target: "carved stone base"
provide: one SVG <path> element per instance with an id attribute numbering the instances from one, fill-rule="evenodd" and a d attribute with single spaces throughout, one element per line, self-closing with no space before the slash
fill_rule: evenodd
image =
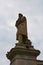
<path id="1" fill-rule="evenodd" d="M 32 46 L 30 41 L 29 40 L 27 44 L 19 44 L 21 43 L 16 44 L 15 48 L 13 48 L 10 50 L 11 51 L 6 54 L 7 58 L 11 61 L 10 65 L 37 65 L 37 60 L 36 62 L 37 58 L 36 60 L 37 56 L 41 53 L 40 52 L 39 50 L 35 50 L 33 46 Z"/>
<path id="2" fill-rule="evenodd" d="M 34 57 L 33 56 L 29 56 L 21 55 L 16 55 L 13 59 L 13 60 L 10 65 L 37 65 L 37 63 Z"/>
<path id="3" fill-rule="evenodd" d="M 31 46 L 31 41 L 29 40 L 28 39 L 26 43 L 17 43 L 16 46 L 17 47 L 29 48 L 32 47 L 33 48 L 32 44 Z"/>

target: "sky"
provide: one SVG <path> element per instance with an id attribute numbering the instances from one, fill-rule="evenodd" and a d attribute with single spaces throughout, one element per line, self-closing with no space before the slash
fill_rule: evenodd
<path id="1" fill-rule="evenodd" d="M 27 21 L 27 25 L 28 39 L 30 39 L 32 42 L 32 46 L 33 44 L 34 48 L 40 50 L 41 53 L 40 54 L 37 58 L 39 60 L 43 60 L 43 0 L 0 0 L 0 65 L 10 65 L 10 61 L 7 59 L 6 54 L 9 50 L 10 52 L 10 49 L 14 47 L 17 42 L 16 38 L 16 34 L 17 30 L 15 26 L 16 21 L 18 17 L 18 13 L 22 13 L 25 17 L 26 15 Z"/>

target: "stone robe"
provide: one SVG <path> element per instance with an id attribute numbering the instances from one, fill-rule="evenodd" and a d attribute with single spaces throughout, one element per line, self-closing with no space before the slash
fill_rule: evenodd
<path id="1" fill-rule="evenodd" d="M 18 19 L 16 23 L 17 31 L 17 41 L 19 36 L 19 35 L 23 35 L 27 36 L 27 26 L 26 17 L 23 16 L 20 20 Z"/>

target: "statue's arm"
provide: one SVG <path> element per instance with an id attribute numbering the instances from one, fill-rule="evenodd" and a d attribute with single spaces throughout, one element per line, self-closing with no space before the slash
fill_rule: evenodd
<path id="1" fill-rule="evenodd" d="M 21 23 L 25 22 L 26 21 L 26 17 L 24 15 L 21 19 Z"/>
<path id="2" fill-rule="evenodd" d="M 18 20 L 17 19 L 15 26 L 18 27 L 18 22 L 17 24 Z"/>
<path id="3" fill-rule="evenodd" d="M 26 17 L 24 15 L 22 18 L 17 20 L 15 26 L 18 27 L 18 25 L 26 21 Z"/>
<path id="4" fill-rule="evenodd" d="M 15 26 L 18 27 L 19 23 L 20 25 L 20 20 L 19 18 L 16 22 Z"/>

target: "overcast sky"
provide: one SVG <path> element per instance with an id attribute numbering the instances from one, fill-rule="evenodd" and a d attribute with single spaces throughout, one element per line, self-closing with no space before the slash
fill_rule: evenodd
<path id="1" fill-rule="evenodd" d="M 15 46 L 16 40 L 16 32 L 17 30 L 15 26 L 15 23 L 18 17 L 18 13 L 22 13 L 25 17 L 26 15 L 27 21 L 28 35 L 28 37 L 32 42 L 32 46 L 33 44 L 35 49 L 39 49 L 41 52 L 41 53 L 38 57 L 37 59 L 41 60 L 40 59 L 42 60 L 43 58 L 43 0 L 0 0 L 0 65 L 9 65 L 10 62 L 9 61 L 6 57 L 6 55 L 7 51 L 8 51 Z"/>

